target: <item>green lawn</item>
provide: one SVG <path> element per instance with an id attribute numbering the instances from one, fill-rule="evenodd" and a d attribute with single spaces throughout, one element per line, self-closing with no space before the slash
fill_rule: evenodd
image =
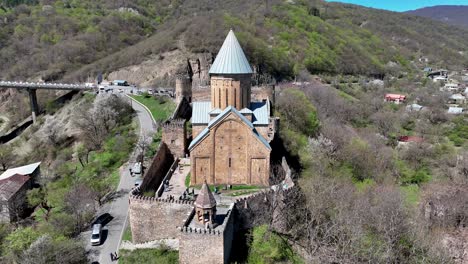
<path id="1" fill-rule="evenodd" d="M 132 237 L 131 228 L 129 224 L 128 223 L 127 227 L 126 227 L 122 237 L 122 241 L 132 241 Z"/>
<path id="2" fill-rule="evenodd" d="M 178 264 L 178 253 L 179 252 L 165 249 L 137 249 L 133 251 L 125 250 L 120 250 L 119 253 L 120 258 L 119 259 L 119 264 L 132 264 L 136 263 L 143 264 Z"/>
<path id="3" fill-rule="evenodd" d="M 191 173 L 189 172 L 186 177 L 185 180 L 185 184 L 186 188 L 189 188 L 190 186 L 191 177 Z"/>
<path id="4" fill-rule="evenodd" d="M 156 97 L 140 95 L 131 95 L 132 98 L 146 106 L 151 112 L 154 118 L 159 122 L 164 121 L 169 118 L 175 109 L 176 108 L 176 104 L 170 100 L 164 97 Z"/>

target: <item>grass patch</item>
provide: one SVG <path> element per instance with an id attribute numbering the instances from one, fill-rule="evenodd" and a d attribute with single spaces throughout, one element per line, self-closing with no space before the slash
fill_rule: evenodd
<path id="1" fill-rule="evenodd" d="M 418 185 L 417 184 L 413 184 L 411 185 L 401 186 L 400 189 L 402 192 L 403 196 L 405 200 L 406 205 L 411 206 L 415 206 L 418 204 L 419 200 L 420 189 Z"/>
<path id="2" fill-rule="evenodd" d="M 155 197 L 155 191 L 153 190 L 148 190 L 150 191 L 145 191 L 143 194 L 143 196 L 148 197 Z"/>
<path id="3" fill-rule="evenodd" d="M 186 188 L 190 187 L 191 175 L 191 173 L 189 172 L 186 177 L 185 180 L 185 186 Z"/>
<path id="4" fill-rule="evenodd" d="M 293 264 L 305 263 L 295 253 L 284 238 L 270 230 L 269 230 L 267 225 L 262 225 L 253 229 L 252 236 L 252 240 L 248 257 L 247 263 L 252 264 L 282 263 L 295 263 Z"/>
<path id="5" fill-rule="evenodd" d="M 126 250 L 120 250 L 119 253 L 120 257 L 119 262 L 121 264 L 131 264 L 135 263 L 144 264 L 178 264 L 178 252 L 167 249 L 137 249 L 132 251 Z"/>
<path id="6" fill-rule="evenodd" d="M 239 196 L 250 194 L 254 193 L 259 191 L 259 189 L 251 189 L 249 190 L 242 190 L 234 192 L 227 194 L 226 195 L 234 197 Z"/>
<path id="7" fill-rule="evenodd" d="M 132 235 L 131 228 L 129 224 L 127 224 L 127 225 L 124 232 L 122 237 L 122 241 L 132 241 Z"/>
<path id="8" fill-rule="evenodd" d="M 160 122 L 164 121 L 169 118 L 175 109 L 176 108 L 176 104 L 170 100 L 164 97 L 148 97 L 136 95 L 132 95 L 131 97 L 137 101 L 144 105 L 149 109 L 156 121 Z"/>

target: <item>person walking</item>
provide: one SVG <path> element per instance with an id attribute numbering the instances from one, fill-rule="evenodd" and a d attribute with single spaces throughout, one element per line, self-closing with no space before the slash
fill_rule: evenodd
<path id="1" fill-rule="evenodd" d="M 111 262 L 115 261 L 114 260 L 114 256 L 112 252 L 110 254 Z"/>

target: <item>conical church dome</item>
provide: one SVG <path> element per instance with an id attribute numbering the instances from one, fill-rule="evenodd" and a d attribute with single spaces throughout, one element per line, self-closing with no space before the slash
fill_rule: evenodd
<path id="1" fill-rule="evenodd" d="M 218 53 L 214 62 L 210 69 L 209 74 L 251 74 L 252 70 L 248 61 L 233 31 L 230 30 L 221 48 Z"/>

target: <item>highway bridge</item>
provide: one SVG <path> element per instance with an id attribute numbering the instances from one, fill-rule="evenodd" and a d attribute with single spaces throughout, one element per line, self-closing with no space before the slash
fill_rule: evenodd
<path id="1" fill-rule="evenodd" d="M 27 90 L 29 95 L 32 117 L 34 123 L 36 122 L 36 118 L 39 113 L 39 106 L 37 100 L 36 92 L 38 89 L 51 90 L 66 90 L 70 91 L 75 90 L 97 90 L 97 86 L 93 84 L 81 84 L 79 83 L 75 84 L 53 83 L 29 82 L 20 82 L 4 81 L 0 81 L 0 89 L 4 89 L 9 88 L 21 90 Z"/>

